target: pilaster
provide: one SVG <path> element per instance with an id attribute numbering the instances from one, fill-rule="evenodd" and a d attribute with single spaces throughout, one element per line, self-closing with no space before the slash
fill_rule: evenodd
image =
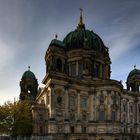
<path id="1" fill-rule="evenodd" d="M 51 83 L 49 86 L 49 93 L 50 91 L 49 98 L 49 102 L 50 106 L 49 107 L 49 112 L 50 114 L 49 115 L 50 119 L 55 119 L 55 104 L 54 91 L 54 84 Z"/>
<path id="2" fill-rule="evenodd" d="M 95 108 L 94 121 L 97 121 L 98 119 L 98 108 L 97 108 L 99 104 L 99 99 L 98 95 L 100 94 L 100 91 L 98 91 L 95 93 L 94 100 Z"/>
<path id="3" fill-rule="evenodd" d="M 77 119 L 80 120 L 81 119 L 80 108 L 80 91 L 77 91 L 78 96 L 77 100 L 78 98 L 77 105 L 78 109 L 77 112 L 78 114 Z"/>
<path id="4" fill-rule="evenodd" d="M 90 116 L 89 120 L 92 121 L 93 119 L 93 92 L 90 92 L 89 95 L 89 108 Z"/>
<path id="5" fill-rule="evenodd" d="M 114 94 L 113 90 L 112 92 L 108 92 L 107 95 L 107 120 L 111 120 L 111 101 L 113 103 L 111 100 L 111 93 Z"/>
<path id="6" fill-rule="evenodd" d="M 100 64 L 100 76 L 102 79 L 102 64 Z"/>
<path id="7" fill-rule="evenodd" d="M 68 119 L 68 115 L 69 117 L 68 112 L 68 105 L 69 101 L 68 92 L 68 87 L 65 86 L 65 96 L 64 94 L 65 100 L 65 119 Z"/>
<path id="8" fill-rule="evenodd" d="M 76 61 L 76 75 L 78 75 L 78 61 Z"/>

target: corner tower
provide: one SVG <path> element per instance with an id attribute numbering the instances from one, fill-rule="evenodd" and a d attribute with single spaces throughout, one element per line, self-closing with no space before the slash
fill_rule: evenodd
<path id="1" fill-rule="evenodd" d="M 138 68 L 137 70 L 135 65 L 134 68 L 129 74 L 127 80 L 127 90 L 135 92 L 139 92 L 140 90 L 140 71 Z"/>
<path id="2" fill-rule="evenodd" d="M 20 97 L 20 100 L 29 100 L 34 101 L 36 97 L 37 93 L 38 86 L 38 82 L 33 72 L 30 71 L 30 67 L 28 67 L 28 70 L 24 72 L 24 73 L 21 79 L 20 84 L 20 88 L 21 90 L 20 95 L 19 99 Z"/>
<path id="3" fill-rule="evenodd" d="M 57 39 L 57 35 L 55 35 L 55 39 L 52 40 L 49 46 L 45 56 L 46 66 L 46 73 L 59 73 L 63 74 L 61 73 L 66 73 L 66 57 L 65 50 L 65 46 L 63 42 Z"/>

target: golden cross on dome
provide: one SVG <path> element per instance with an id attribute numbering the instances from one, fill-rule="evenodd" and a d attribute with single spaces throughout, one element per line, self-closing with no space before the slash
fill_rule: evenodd
<path id="1" fill-rule="evenodd" d="M 82 15 L 83 10 L 84 9 L 80 8 L 80 14 Z"/>
<path id="2" fill-rule="evenodd" d="M 79 29 L 84 28 L 85 28 L 85 26 L 83 22 L 83 10 L 84 9 L 80 8 L 80 20 L 78 26 Z"/>
<path id="3" fill-rule="evenodd" d="M 84 9 L 80 8 L 80 23 L 82 26 L 83 22 L 83 10 Z"/>

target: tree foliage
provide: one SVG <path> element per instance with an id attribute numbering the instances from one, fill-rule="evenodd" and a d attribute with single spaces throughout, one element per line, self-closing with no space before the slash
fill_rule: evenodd
<path id="1" fill-rule="evenodd" d="M 31 104 L 27 101 L 19 101 L 15 103 L 8 102 L 1 106 L 0 107 L 0 133 L 3 134 L 9 134 L 15 136 L 27 136 L 31 135 L 33 126 L 32 116 L 31 111 Z"/>
<path id="2" fill-rule="evenodd" d="M 13 113 L 12 108 L 13 110 L 13 104 L 12 103 L 8 101 L 8 103 L 7 101 L 4 105 L 0 106 L 0 133 L 5 134 L 10 134 L 13 126 Z"/>

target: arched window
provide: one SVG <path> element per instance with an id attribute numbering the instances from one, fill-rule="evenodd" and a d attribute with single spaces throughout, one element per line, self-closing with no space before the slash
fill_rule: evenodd
<path id="1" fill-rule="evenodd" d="M 133 112 L 133 106 L 131 104 L 129 108 L 131 113 Z"/>
<path id="2" fill-rule="evenodd" d="M 130 123 L 133 123 L 133 116 L 131 114 L 130 119 Z"/>
<path id="3" fill-rule="evenodd" d="M 40 134 L 44 133 L 43 132 L 43 127 L 41 126 L 40 125 L 39 130 Z"/>
<path id="4" fill-rule="evenodd" d="M 100 76 L 100 69 L 99 64 L 95 64 L 94 69 L 94 73 L 95 77 L 99 78 Z"/>
<path id="5" fill-rule="evenodd" d="M 111 118 L 112 122 L 114 122 L 116 118 L 116 113 L 117 112 L 113 111 L 111 113 Z"/>
<path id="6" fill-rule="evenodd" d="M 127 115 L 123 114 L 122 122 L 125 123 L 126 123 L 126 116 Z"/>
<path id="7" fill-rule="evenodd" d="M 133 131 L 133 128 L 130 128 L 130 132 L 132 135 Z"/>
<path id="8" fill-rule="evenodd" d="M 71 76 L 76 76 L 76 62 L 73 62 L 71 65 Z"/>
<path id="9" fill-rule="evenodd" d="M 99 122 L 104 122 L 105 120 L 105 112 L 103 111 L 99 111 Z"/>
<path id="10" fill-rule="evenodd" d="M 31 94 L 33 90 L 32 86 L 27 86 L 27 93 L 30 94 Z"/>
<path id="11" fill-rule="evenodd" d="M 82 115 L 82 120 L 85 121 L 87 120 L 87 116 L 84 112 Z"/>
<path id="12" fill-rule="evenodd" d="M 82 61 L 78 61 L 78 75 L 79 77 L 82 76 L 83 72 L 83 65 Z"/>
<path id="13" fill-rule="evenodd" d="M 69 96 L 69 106 L 75 106 L 75 97 L 73 96 Z"/>
<path id="14" fill-rule="evenodd" d="M 74 126 L 71 126 L 70 129 L 71 133 L 74 133 L 75 129 L 74 131 Z"/>
<path id="15" fill-rule="evenodd" d="M 87 98 L 81 98 L 81 106 L 82 108 L 86 108 L 87 106 Z"/>
<path id="16" fill-rule="evenodd" d="M 56 67 L 57 71 L 62 72 L 62 63 L 61 59 L 57 59 L 56 63 Z"/>
<path id="17" fill-rule="evenodd" d="M 82 133 L 86 133 L 86 127 L 84 125 L 82 128 Z"/>
<path id="18" fill-rule="evenodd" d="M 124 113 L 126 110 L 126 106 L 127 105 L 123 104 L 123 109 Z"/>
<path id="19" fill-rule="evenodd" d="M 75 113 L 76 112 L 72 111 L 70 113 L 70 120 L 73 121 L 75 120 Z"/>

